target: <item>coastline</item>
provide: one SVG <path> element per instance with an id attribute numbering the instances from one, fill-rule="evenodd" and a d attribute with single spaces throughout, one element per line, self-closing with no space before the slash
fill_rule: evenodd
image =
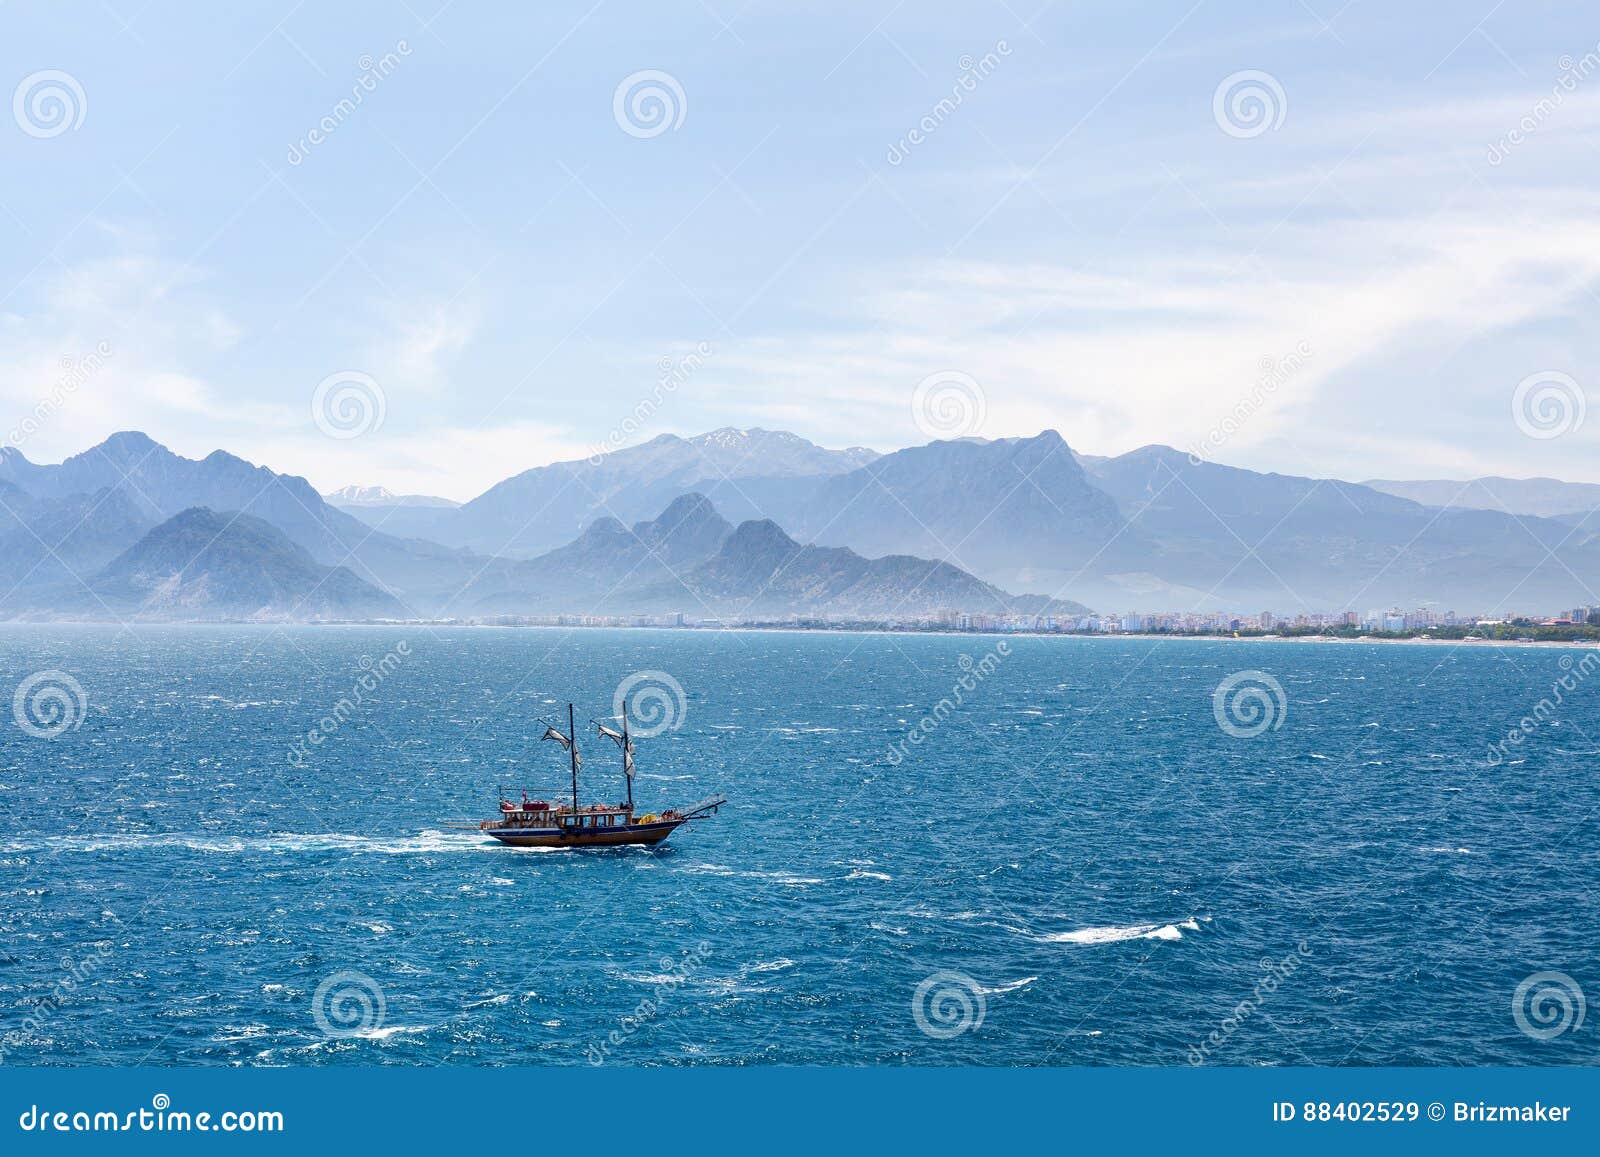
<path id="1" fill-rule="evenodd" d="M 1600 639 L 1503 639 L 1480 637 L 1459 638 L 1257 634 L 1251 635 L 1160 632 L 1130 632 L 1106 633 L 1016 630 L 962 630 L 943 628 L 874 627 L 869 625 L 809 626 L 752 623 L 710 626 L 646 624 L 513 623 L 438 619 L 280 620 L 140 620 L 128 622 L 106 619 L 0 620 L 0 629 L 50 627 L 116 627 L 120 629 L 163 628 L 257 628 L 261 629 L 359 627 L 386 628 L 569 631 L 585 630 L 707 633 L 762 633 L 812 635 L 879 635 L 983 638 L 1032 638 L 1101 641 L 1131 640 L 1161 642 L 1294 643 L 1353 645 L 1548 648 L 1600 648 Z"/>

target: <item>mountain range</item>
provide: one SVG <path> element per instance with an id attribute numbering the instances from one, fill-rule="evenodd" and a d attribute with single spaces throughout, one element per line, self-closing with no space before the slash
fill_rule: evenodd
<path id="1" fill-rule="evenodd" d="M 727 521 L 703 494 L 672 494 L 653 517 L 627 528 L 611 514 L 592 519 L 569 541 L 520 560 L 388 533 L 377 528 L 400 512 L 437 516 L 456 513 L 450 505 L 397 502 L 390 493 L 351 488 L 334 493 L 348 508 L 339 509 L 304 482 L 218 451 L 199 461 L 180 457 L 141 433 L 126 432 L 57 465 L 37 465 L 12 448 L 0 453 L 0 616 L 142 619 L 344 619 L 502 615 L 685 613 L 691 617 L 914 617 L 946 611 L 1076 614 L 1087 609 L 1071 601 L 1012 596 L 944 561 L 899 556 L 869 559 L 849 549 L 801 545 L 768 520 Z M 704 453 L 721 478 L 741 474 L 740 453 L 759 451 L 778 470 L 837 469 L 875 457 L 868 451 L 824 451 L 791 435 L 758 432 L 739 445 L 718 434 L 656 445 L 642 493 L 672 493 L 684 478 L 702 477 L 682 455 Z M 536 493 L 575 471 L 547 468 L 508 481 Z M 630 488 L 622 509 L 650 502 Z"/>
<path id="2" fill-rule="evenodd" d="M 463 504 L 365 486 L 319 495 L 307 482 L 218 450 L 200 461 L 180 457 L 143 434 L 126 431 L 57 465 L 34 464 L 16 449 L 0 449 L 0 616 L 348 618 L 682 613 L 691 618 L 922 618 L 949 611 L 1061 615 L 1100 610 L 1339 610 L 1428 604 L 1463 611 L 1550 610 L 1600 601 L 1600 525 L 1590 525 L 1600 486 L 1543 479 L 1354 482 L 1264 473 L 1199 461 L 1173 448 L 1152 445 L 1113 458 L 1078 454 L 1052 429 L 1030 437 L 937 441 L 883 455 L 864 448 L 826 449 L 785 431 L 726 428 L 688 439 L 669 434 L 600 456 L 530 468 Z"/>

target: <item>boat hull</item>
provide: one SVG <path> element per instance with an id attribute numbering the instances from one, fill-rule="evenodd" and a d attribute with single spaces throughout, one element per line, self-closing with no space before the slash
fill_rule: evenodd
<path id="1" fill-rule="evenodd" d="M 507 845 L 517 847 L 566 848 L 631 846 L 659 844 L 686 821 L 680 819 L 597 829 L 583 828 L 570 829 L 554 828 L 509 828 L 487 829 L 486 834 Z"/>

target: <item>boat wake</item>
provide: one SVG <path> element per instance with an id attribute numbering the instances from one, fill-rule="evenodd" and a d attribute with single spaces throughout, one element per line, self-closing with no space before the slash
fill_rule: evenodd
<path id="1" fill-rule="evenodd" d="M 355 854 L 428 854 L 498 850 L 496 845 L 476 834 L 426 831 L 412 835 L 385 836 L 331 833 L 319 834 L 278 834 L 230 837 L 177 833 L 159 834 L 143 833 L 58 836 L 0 843 L 0 853 L 72 853 L 139 852 L 166 848 L 212 854 L 270 854 L 344 852 Z"/>

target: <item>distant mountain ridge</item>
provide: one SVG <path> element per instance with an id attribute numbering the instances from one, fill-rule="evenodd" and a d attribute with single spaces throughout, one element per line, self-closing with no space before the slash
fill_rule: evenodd
<path id="1" fill-rule="evenodd" d="M 658 517 L 627 528 L 611 516 L 596 520 L 574 542 L 476 583 L 462 596 L 463 609 L 474 613 L 549 614 L 584 606 L 590 614 L 639 615 L 679 612 L 692 618 L 717 617 L 737 619 L 799 615 L 844 618 L 913 618 L 955 608 L 971 613 L 1076 615 L 1087 610 L 1080 604 L 1031 598 L 1020 600 L 945 562 L 906 556 L 866 558 L 849 549 L 800 545 L 771 520 L 751 520 L 734 527 L 703 494 L 676 498 Z"/>
<path id="2" fill-rule="evenodd" d="M 356 619 L 401 616 L 404 609 L 396 599 L 362 580 L 346 568 L 322 566 L 272 524 L 253 516 L 192 507 L 161 523 L 92 577 L 76 600 L 83 610 L 108 609 L 134 618 L 231 619 Z"/>
<path id="3" fill-rule="evenodd" d="M 322 495 L 323 500 L 340 509 L 404 507 L 455 508 L 461 504 L 446 498 L 423 495 L 398 495 L 380 486 L 365 486 L 349 485 Z"/>
<path id="4" fill-rule="evenodd" d="M 709 493 L 720 503 L 724 486 L 735 490 L 747 479 L 806 480 L 847 471 L 877 459 L 877 452 L 861 447 L 830 451 L 789 432 L 726 427 L 690 438 L 665 434 L 638 445 L 590 458 L 535 467 L 502 481 L 454 511 L 399 509 L 360 513 L 373 525 L 390 533 L 412 535 L 486 554 L 531 559 L 571 540 L 597 517 L 612 516 L 626 523 L 654 516 L 674 498 L 689 492 Z"/>
<path id="5" fill-rule="evenodd" d="M 12 589 L 0 594 L 0 615 L 118 617 L 175 619 L 437 617 L 443 615 L 640 613 L 681 610 L 690 615 L 918 616 L 951 611 L 1077 613 L 1084 607 L 1032 597 L 1019 601 L 947 562 L 906 556 L 867 558 L 850 549 L 802 546 L 770 521 L 733 526 L 703 494 L 677 494 L 632 527 L 604 513 L 567 541 L 521 561 L 389 535 L 330 505 L 305 482 L 218 451 L 199 461 L 180 457 L 142 434 L 127 431 L 58 465 L 38 465 L 11 451 L 0 463 L 0 576 Z M 644 465 L 670 493 L 691 461 L 699 471 L 709 456 L 734 473 L 747 467 L 727 455 L 762 455 L 765 468 L 842 470 L 877 458 L 870 450 L 828 451 L 778 431 L 729 431 L 647 444 Z M 358 501 L 389 502 L 388 492 L 344 491 L 335 495 Z"/>
<path id="6" fill-rule="evenodd" d="M 1490 510 L 1537 517 L 1556 517 L 1593 512 L 1600 508 L 1600 484 L 1566 482 L 1544 477 L 1521 479 L 1487 476 L 1468 480 L 1430 480 L 1414 481 L 1370 480 L 1364 486 L 1430 506 Z"/>
<path id="7" fill-rule="evenodd" d="M 0 451 L 0 615 L 37 607 L 65 584 L 96 572 L 161 524 L 192 507 L 261 518 L 323 567 L 347 567 L 356 578 L 395 599 L 406 615 L 703 613 L 712 617 L 945 613 L 1062 613 L 1086 605 L 1108 610 L 1321 611 L 1427 605 L 1473 613 L 1548 610 L 1600 602 L 1600 519 L 1586 503 L 1600 487 L 1539 479 L 1365 484 L 1251 471 L 1197 460 L 1171 447 L 1149 446 L 1113 457 L 1078 454 L 1052 429 L 1030 437 L 937 441 L 881 455 L 866 449 L 830 450 L 783 431 L 726 428 L 688 439 L 667 434 L 615 453 L 524 470 L 457 508 L 404 505 L 387 491 L 345 490 L 334 496 L 371 505 L 338 509 L 304 482 L 218 450 L 200 461 L 181 458 L 140 433 L 123 433 L 56 466 L 35 464 L 15 450 Z M 1456 500 L 1477 484 L 1484 507 Z"/>

